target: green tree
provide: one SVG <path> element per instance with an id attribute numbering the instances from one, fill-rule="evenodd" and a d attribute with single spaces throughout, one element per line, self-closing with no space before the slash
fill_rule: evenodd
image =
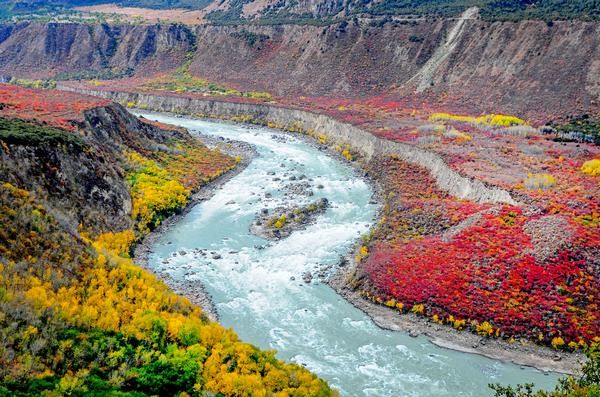
<path id="1" fill-rule="evenodd" d="M 560 379 L 558 385 L 554 391 L 535 391 L 533 384 L 518 385 L 515 387 L 496 384 L 490 384 L 489 387 L 495 391 L 495 397 L 592 397 L 596 397 L 600 396 L 600 350 L 597 346 L 591 348 L 586 352 L 587 360 L 582 367 L 579 374 L 575 376 L 570 376 Z"/>

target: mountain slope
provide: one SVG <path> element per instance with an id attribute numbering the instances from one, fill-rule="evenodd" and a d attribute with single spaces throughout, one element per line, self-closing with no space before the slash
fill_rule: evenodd
<path id="1" fill-rule="evenodd" d="M 145 67 L 155 70 L 161 70 L 176 67 L 193 47 L 193 37 L 188 28 L 179 25 L 161 26 L 136 26 L 132 25 L 110 26 L 105 24 L 93 25 L 56 23 L 42 24 L 25 22 L 12 25 L 1 25 L 0 30 L 0 43 L 3 49 L 0 55 L 0 62 L 6 71 L 30 70 L 32 75 L 43 77 L 49 73 L 67 78 L 79 77 L 69 72 L 86 72 L 88 76 L 104 73 L 104 78 L 113 78 L 130 74 L 134 67 L 143 72 Z"/>
<path id="2" fill-rule="evenodd" d="M 0 25 L 0 76 L 22 78 L 68 78 L 106 79 L 130 70 L 138 84 L 186 65 L 185 59 L 191 60 L 189 75 L 210 83 L 224 84 L 241 91 L 263 91 L 282 96 L 317 96 L 358 98 L 379 95 L 426 99 L 429 103 L 441 100 L 473 107 L 476 112 L 502 112 L 549 117 L 558 115 L 596 112 L 600 101 L 600 25 L 594 22 L 558 22 L 550 26 L 541 21 L 505 22 L 491 23 L 475 19 L 458 20 L 442 19 L 407 23 L 389 22 L 379 25 L 359 21 L 325 27 L 292 25 L 270 26 L 210 26 L 184 27 L 180 25 L 105 25 L 20 23 Z M 421 96 L 413 96 L 418 87 Z"/>

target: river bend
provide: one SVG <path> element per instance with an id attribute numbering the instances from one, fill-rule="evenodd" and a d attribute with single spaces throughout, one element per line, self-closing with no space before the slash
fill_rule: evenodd
<path id="1" fill-rule="evenodd" d="M 558 376 L 478 356 L 437 347 L 423 337 L 413 338 L 404 333 L 381 330 L 368 317 L 341 298 L 331 289 L 316 278 L 308 285 L 302 281 L 303 273 L 329 272 L 375 221 L 377 206 L 372 203 L 372 188 L 349 166 L 295 137 L 264 128 L 254 128 L 209 121 L 194 120 L 155 113 L 140 113 L 147 118 L 188 128 L 194 134 L 200 133 L 248 142 L 256 147 L 258 155 L 245 170 L 225 184 L 212 198 L 197 205 L 180 221 L 158 239 L 149 258 L 149 266 L 159 273 L 166 274 L 174 280 L 198 280 L 213 297 L 222 324 L 235 330 L 242 339 L 265 349 L 276 349 L 280 358 L 304 365 L 327 381 L 345 396 L 399 397 L 405 396 L 484 396 L 492 394 L 487 387 L 489 382 L 514 383 L 533 382 L 540 387 L 551 388 Z M 332 206 L 312 225 L 278 242 L 269 242 L 249 233 L 249 226 L 257 212 L 265 208 L 309 203 L 321 197 L 327 198 Z M 292 185 L 309 182 L 313 196 L 295 193 Z M 206 249 L 204 257 L 197 249 Z"/>

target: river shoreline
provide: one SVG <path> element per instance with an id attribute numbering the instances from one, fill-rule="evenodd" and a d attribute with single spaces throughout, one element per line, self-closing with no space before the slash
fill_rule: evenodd
<path id="1" fill-rule="evenodd" d="M 327 283 L 335 292 L 364 313 L 379 327 L 383 329 L 407 333 L 412 336 L 424 335 L 437 346 L 461 352 L 480 355 L 493 359 L 528 367 L 532 367 L 544 372 L 552 372 L 571 374 L 575 372 L 585 358 L 582 354 L 559 351 L 529 342 L 525 346 L 519 342 L 511 343 L 499 338 L 484 338 L 468 331 L 459 331 L 445 325 L 436 324 L 426 318 L 410 314 L 399 315 L 396 311 L 366 300 L 356 291 L 349 287 L 347 279 L 356 267 L 353 252 L 344 259 L 353 265 L 338 268 L 330 278 Z M 202 188 L 207 190 L 209 195 L 198 201 L 191 200 L 183 213 L 172 217 L 143 241 L 147 251 L 153 242 L 192 208 L 196 203 L 209 198 L 216 189 L 243 170 L 246 165 L 240 164 L 237 168 L 218 178 Z M 310 137 L 278 130 L 272 130 L 275 132 L 288 134 L 302 140 L 334 157 L 351 165 L 357 176 L 362 178 L 373 187 L 373 200 L 382 203 L 381 187 L 377 179 L 368 174 L 364 168 L 355 162 L 346 161 L 341 155 L 328 146 L 318 144 Z M 190 296 L 189 288 L 183 288 L 162 278 L 176 292 L 186 296 L 202 306 L 212 319 L 218 319 L 212 300 L 206 292 L 202 291 L 200 299 Z M 195 117 L 187 114 L 186 118 L 218 122 L 258 129 L 260 127 L 223 119 Z M 181 115 L 168 112 L 157 112 L 180 117 Z M 136 249 L 136 258 L 138 258 L 138 249 Z M 140 254 L 143 260 L 143 249 Z M 228 178 L 222 178 L 234 173 Z M 194 289 L 198 284 L 194 282 Z M 194 135 L 200 138 L 205 136 Z"/>
<path id="2" fill-rule="evenodd" d="M 189 299 L 192 303 L 201 307 L 210 321 L 219 321 L 219 316 L 211 296 L 207 291 L 201 281 L 181 281 L 172 279 L 166 274 L 157 272 L 148 266 L 149 257 L 152 253 L 152 247 L 160 237 L 184 217 L 198 204 L 209 199 L 225 184 L 245 170 L 246 168 L 257 155 L 255 150 L 251 145 L 244 142 L 229 140 L 222 140 L 218 138 L 200 134 L 190 134 L 210 148 L 217 147 L 230 156 L 239 156 L 241 160 L 235 167 L 202 186 L 192 194 L 184 209 L 179 213 L 169 217 L 157 228 L 144 237 L 134 248 L 134 262 L 153 274 L 166 284 L 172 291 Z"/>
<path id="3" fill-rule="evenodd" d="M 410 313 L 399 314 L 397 311 L 365 299 L 355 290 L 350 287 L 348 281 L 352 276 L 356 268 L 356 263 L 352 254 L 344 258 L 345 262 L 351 264 L 344 267 L 339 267 L 337 272 L 326 282 L 335 292 L 364 313 L 381 329 L 407 333 L 413 337 L 423 335 L 432 343 L 440 347 L 471 354 L 481 355 L 496 360 L 512 363 L 519 366 L 535 368 L 545 373 L 552 372 L 564 374 L 572 374 L 576 372 L 585 356 L 579 353 L 568 353 L 535 344 L 529 340 L 525 345 L 517 341 L 512 344 L 505 340 L 497 338 L 485 338 L 466 330 L 459 331 L 449 326 L 434 323 L 427 318 Z"/>

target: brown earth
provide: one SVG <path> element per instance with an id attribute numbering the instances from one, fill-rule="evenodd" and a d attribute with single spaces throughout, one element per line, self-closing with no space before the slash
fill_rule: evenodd
<path id="1" fill-rule="evenodd" d="M 523 113 L 533 110 L 550 114 L 567 110 L 597 108 L 600 94 L 600 29 L 597 23 L 561 22 L 549 27 L 542 21 L 527 21 L 519 23 L 488 23 L 477 20 L 468 20 L 455 38 L 453 48 L 444 47 L 446 37 L 456 22 L 448 20 L 437 20 L 394 25 L 386 24 L 383 29 L 351 24 L 342 31 L 337 25 L 326 27 L 301 26 L 247 27 L 250 32 L 269 36 L 269 40 L 253 46 L 231 36 L 240 27 L 223 27 L 203 26 L 197 28 L 198 50 L 192 65 L 193 72 L 211 80 L 227 82 L 241 87 L 270 92 L 282 96 L 301 96 L 356 97 L 392 93 L 402 96 L 412 95 L 417 87 L 425 85 L 421 95 L 432 100 L 447 99 L 477 108 L 483 112 Z M 438 64 L 432 61 L 433 55 L 437 52 L 446 52 Z"/>

